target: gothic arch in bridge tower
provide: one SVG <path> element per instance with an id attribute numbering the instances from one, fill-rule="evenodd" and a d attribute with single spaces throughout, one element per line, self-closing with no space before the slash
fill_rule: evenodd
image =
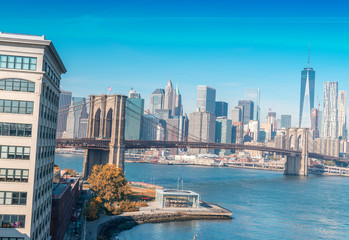
<path id="1" fill-rule="evenodd" d="M 298 151 L 302 150 L 303 146 L 303 141 L 304 129 L 296 128 L 291 128 L 287 129 L 286 145 L 288 149 L 292 150 L 296 150 Z"/>
<path id="2" fill-rule="evenodd" d="M 294 135 L 291 135 L 289 138 L 289 147 L 288 148 L 292 150 L 296 149 L 295 148 L 294 141 L 295 140 L 294 137 L 295 139 Z"/>
<path id="3" fill-rule="evenodd" d="M 98 107 L 98 110 L 96 112 L 94 116 L 93 122 L 92 126 L 93 124 L 93 133 L 94 131 L 93 137 L 99 137 L 100 135 L 100 123 L 101 115 L 101 111 Z"/>
<path id="4" fill-rule="evenodd" d="M 111 109 L 110 108 L 107 114 L 106 121 L 106 138 L 110 138 L 112 134 L 112 126 L 113 114 L 113 110 Z"/>
<path id="5" fill-rule="evenodd" d="M 299 136 L 298 134 L 298 138 L 297 143 L 298 143 L 297 150 L 300 150 L 298 151 L 302 150 L 303 146 L 303 138 L 301 133 Z"/>

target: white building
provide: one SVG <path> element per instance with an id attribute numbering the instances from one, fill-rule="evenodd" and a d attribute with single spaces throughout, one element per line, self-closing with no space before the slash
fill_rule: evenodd
<path id="1" fill-rule="evenodd" d="M 346 128 L 347 122 L 346 124 L 347 118 L 347 91 L 343 90 L 341 91 L 339 91 L 338 102 L 338 136 L 340 136 L 344 138 L 346 138 L 347 132 Z"/>
<path id="2" fill-rule="evenodd" d="M 253 140 L 253 141 L 257 142 L 259 138 L 259 122 L 256 120 L 250 120 L 248 126 L 248 128 L 252 134 Z"/>
<path id="3" fill-rule="evenodd" d="M 205 85 L 199 85 L 197 88 L 197 110 L 201 112 L 209 112 L 215 114 L 215 110 L 216 94 L 216 89 L 213 88 Z"/>
<path id="4" fill-rule="evenodd" d="M 49 239 L 50 228 L 52 185 L 57 118 L 60 91 L 59 89 L 61 74 L 67 72 L 51 41 L 46 40 L 44 36 L 38 36 L 0 33 L 0 238 L 13 240 L 24 239 Z"/>
<path id="5" fill-rule="evenodd" d="M 188 141 L 216 142 L 215 141 L 215 125 L 216 119 L 215 114 L 213 114 L 209 112 L 194 112 L 190 114 L 189 121 L 189 128 Z M 188 150 L 188 153 L 193 154 L 212 153 L 215 151 L 212 149 L 196 149 L 192 148 Z"/>
<path id="6" fill-rule="evenodd" d="M 331 137 L 329 138 L 336 139 L 338 136 L 338 109 L 337 105 L 338 101 L 338 82 L 324 82 L 323 99 L 322 123 L 321 137 L 324 138 Z"/>

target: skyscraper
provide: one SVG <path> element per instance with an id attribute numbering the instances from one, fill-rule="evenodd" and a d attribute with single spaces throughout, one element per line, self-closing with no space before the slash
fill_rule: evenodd
<path id="1" fill-rule="evenodd" d="M 66 131 L 67 121 L 68 116 L 69 108 L 71 104 L 72 96 L 72 92 L 61 90 L 59 102 L 59 106 L 57 122 L 57 138 L 61 138 L 64 131 Z"/>
<path id="2" fill-rule="evenodd" d="M 311 111 L 314 107 L 314 102 L 315 80 L 315 71 L 311 68 L 309 66 L 309 54 L 308 57 L 308 67 L 304 69 L 301 73 L 301 77 L 300 98 L 299 123 L 299 127 L 306 128 L 310 128 L 311 126 Z"/>
<path id="3" fill-rule="evenodd" d="M 189 123 L 189 131 L 188 140 L 191 141 L 214 142 L 215 140 L 215 114 L 210 112 L 201 112 L 197 111 L 190 114 Z M 196 149 L 192 148 L 187 151 L 191 154 L 208 153 L 214 153 L 213 149 Z"/>
<path id="4" fill-rule="evenodd" d="M 290 128 L 291 126 L 291 115 L 281 115 L 281 128 Z"/>
<path id="5" fill-rule="evenodd" d="M 163 89 L 157 89 L 151 94 L 150 99 L 150 113 L 154 115 L 156 112 L 156 110 L 162 110 L 164 108 L 164 104 L 165 90 Z"/>
<path id="6" fill-rule="evenodd" d="M 239 106 L 243 107 L 242 120 L 242 121 L 244 124 L 248 124 L 250 120 L 253 120 L 254 108 L 254 102 L 250 100 L 239 100 L 238 103 Z"/>
<path id="7" fill-rule="evenodd" d="M 253 119 L 250 120 L 257 120 L 260 124 L 260 89 L 258 88 L 249 88 L 245 90 L 245 100 L 250 100 L 254 103 L 254 107 L 253 114 L 254 112 Z"/>
<path id="8" fill-rule="evenodd" d="M 129 97 L 126 102 L 126 107 L 125 128 L 125 139 L 130 140 L 141 140 L 141 129 L 143 117 L 144 101 L 141 97 L 139 93 L 136 93 L 132 88 L 129 93 Z"/>
<path id="9" fill-rule="evenodd" d="M 311 129 L 314 131 L 313 136 L 315 138 L 319 138 L 319 109 L 315 108 L 312 109 L 311 122 Z"/>
<path id="10" fill-rule="evenodd" d="M 248 125 L 248 129 L 250 133 L 251 138 L 252 136 L 253 141 L 257 142 L 259 138 L 259 124 L 257 120 L 250 120 Z"/>
<path id="11" fill-rule="evenodd" d="M 226 102 L 220 101 L 216 101 L 215 106 L 215 113 L 216 117 L 228 117 L 228 103 Z"/>
<path id="12" fill-rule="evenodd" d="M 80 138 L 83 136 L 79 136 L 79 132 L 86 132 L 86 130 L 80 130 L 80 123 L 81 121 L 85 122 L 88 117 L 86 105 L 86 98 L 78 97 L 72 97 L 72 99 L 66 122 L 66 129 L 64 133 L 63 132 L 62 137 L 67 138 Z"/>
<path id="13" fill-rule="evenodd" d="M 53 44 L 43 36 L 0 33 L 0 144 L 1 154 L 0 177 L 0 239 L 14 239 L 18 240 L 39 239 L 50 239 L 50 228 L 54 159 L 56 123 L 59 104 L 61 74 L 67 72 Z"/>
<path id="14" fill-rule="evenodd" d="M 272 131 L 275 131 L 276 127 L 276 112 L 268 112 L 267 119 L 267 123 L 272 124 Z"/>
<path id="15" fill-rule="evenodd" d="M 170 78 L 166 86 L 164 97 L 164 101 L 163 108 L 160 108 L 165 111 L 160 111 L 160 109 L 156 109 L 155 108 L 154 113 L 158 113 L 158 114 L 162 115 L 168 111 L 170 119 L 171 118 L 177 116 L 182 116 L 183 114 L 182 98 L 178 87 L 174 88 L 172 84 L 171 78 Z"/>
<path id="16" fill-rule="evenodd" d="M 82 118 L 87 118 L 85 117 L 87 116 L 82 116 L 82 113 L 84 113 L 84 115 L 87 113 L 86 102 L 86 98 L 80 97 L 73 97 L 72 100 L 74 108 L 74 138 L 79 138 L 80 120 Z"/>
<path id="17" fill-rule="evenodd" d="M 203 112 L 209 112 L 215 114 L 215 109 L 216 93 L 216 89 L 212 88 L 208 86 L 203 85 L 199 85 L 197 88 L 197 107 L 198 111 Z"/>
<path id="18" fill-rule="evenodd" d="M 321 126 L 322 124 L 321 136 L 324 138 L 330 137 L 330 138 L 334 139 L 338 137 L 338 110 L 337 106 L 338 102 L 338 82 L 325 82 L 324 84 L 323 97 L 323 101 L 322 122 Z"/>
<path id="19" fill-rule="evenodd" d="M 243 122 L 233 122 L 232 131 L 232 143 L 241 144 L 243 144 L 244 130 L 244 126 Z"/>
<path id="20" fill-rule="evenodd" d="M 243 106 L 237 106 L 231 109 L 231 118 L 233 123 L 236 122 L 242 122 L 243 108 Z"/>
<path id="21" fill-rule="evenodd" d="M 175 91 L 173 103 L 173 110 L 174 112 L 172 114 L 173 117 L 178 116 L 183 116 L 183 109 L 181 93 L 180 93 L 178 85 L 177 84 Z"/>
<path id="22" fill-rule="evenodd" d="M 140 93 L 137 93 L 132 87 L 131 90 L 130 90 L 128 98 L 134 98 L 138 99 L 141 98 L 140 95 Z"/>
<path id="23" fill-rule="evenodd" d="M 347 92 L 344 90 L 340 91 L 339 90 L 338 101 L 338 136 L 346 139 L 347 137 L 347 122 L 346 124 L 347 116 Z"/>
<path id="24" fill-rule="evenodd" d="M 172 85 L 171 78 L 169 78 L 169 80 L 166 86 L 165 91 L 164 105 L 164 109 L 168 109 L 171 110 L 170 116 L 171 115 L 173 115 L 174 111 L 174 107 L 173 109 L 174 103 L 174 89 Z"/>
<path id="25" fill-rule="evenodd" d="M 232 141 L 232 121 L 228 119 L 225 117 L 217 117 L 216 120 L 215 138 L 215 142 L 220 143 L 231 143 Z M 217 149 L 215 150 L 215 154 L 223 155 L 227 155 L 231 154 L 231 150 Z"/>

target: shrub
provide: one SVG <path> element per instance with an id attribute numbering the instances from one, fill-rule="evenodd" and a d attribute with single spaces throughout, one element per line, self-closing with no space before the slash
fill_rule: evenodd
<path id="1" fill-rule="evenodd" d="M 84 212 L 83 212 L 86 218 L 86 219 L 90 221 L 95 220 L 99 218 L 99 213 L 102 203 L 102 201 L 100 197 L 99 197 L 91 199 L 88 203 L 87 203 L 85 207 Z"/>

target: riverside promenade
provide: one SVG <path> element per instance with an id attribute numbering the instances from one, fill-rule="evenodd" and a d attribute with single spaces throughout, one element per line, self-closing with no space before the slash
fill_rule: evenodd
<path id="1" fill-rule="evenodd" d="M 118 233 L 124 230 L 128 230 L 137 225 L 145 223 L 156 223 L 176 221 L 203 220 L 228 220 L 232 219 L 232 212 L 215 204 L 208 204 L 202 201 L 199 208 L 158 208 L 154 202 L 150 202 L 147 207 L 140 208 L 140 211 L 134 212 L 128 212 L 115 216 L 100 215 L 100 218 L 94 221 L 88 221 L 87 224 L 86 240 L 96 240 L 98 236 L 104 236 L 107 240 L 111 233 Z"/>

